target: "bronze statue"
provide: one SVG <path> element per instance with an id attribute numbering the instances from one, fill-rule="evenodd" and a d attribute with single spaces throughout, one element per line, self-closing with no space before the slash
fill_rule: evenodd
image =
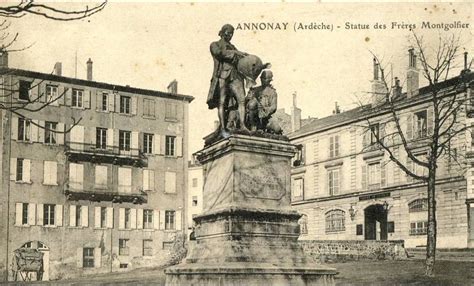
<path id="1" fill-rule="evenodd" d="M 246 122 L 251 131 L 261 130 L 265 132 L 277 134 L 281 134 L 282 130 L 277 121 L 271 119 L 272 115 L 277 109 L 277 95 L 276 91 L 271 84 L 273 77 L 271 70 L 264 70 L 261 75 L 261 86 L 250 89 L 246 100 L 247 119 Z"/>
<path id="2" fill-rule="evenodd" d="M 210 50 L 214 63 L 214 68 L 211 81 L 210 89 L 208 95 L 207 102 L 209 109 L 218 108 L 218 115 L 220 123 L 220 127 L 222 131 L 227 129 L 226 123 L 227 119 L 226 111 L 237 108 L 239 116 L 239 128 L 246 130 L 244 122 L 245 116 L 245 99 L 244 76 L 237 69 L 238 60 L 248 54 L 237 50 L 235 46 L 229 43 L 233 36 L 234 29 L 232 25 L 226 24 L 221 29 L 219 33 L 221 40 L 211 43 Z"/>

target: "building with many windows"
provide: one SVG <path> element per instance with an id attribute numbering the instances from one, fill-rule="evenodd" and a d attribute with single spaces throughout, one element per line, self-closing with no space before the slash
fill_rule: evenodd
<path id="1" fill-rule="evenodd" d="M 60 74 L 60 65 L 56 66 L 56 74 L 47 74 L 5 67 L 1 68 L 2 104 L 24 106 L 16 112 L 1 111 L 2 133 L 0 144 L 2 150 L 0 159 L 2 172 L 0 192 L 3 198 L 0 203 L 0 266 L 4 279 L 12 261 L 13 251 L 19 248 L 34 248 L 44 253 L 44 280 L 129 269 L 163 262 L 175 238 L 186 225 L 184 210 L 187 176 L 188 106 L 194 97 L 177 94 L 177 83 L 173 81 L 167 92 L 142 89 L 92 81 L 92 62 L 88 61 L 88 80 L 65 77 Z"/>
<path id="2" fill-rule="evenodd" d="M 202 213 L 203 209 L 203 186 L 204 184 L 203 169 L 202 165 L 201 165 L 194 160 L 189 161 L 188 168 L 188 180 L 187 205 L 186 209 L 187 217 L 187 224 L 188 230 L 187 234 L 189 239 L 191 234 L 193 230 L 193 218 L 197 215 Z"/>
<path id="3" fill-rule="evenodd" d="M 315 240 L 404 240 L 406 248 L 425 246 L 427 229 L 427 187 L 422 181 L 414 180 L 403 172 L 377 144 L 375 133 L 382 138 L 396 131 L 394 125 L 384 124 L 391 115 L 389 109 L 383 108 L 386 94 L 378 92 L 383 85 L 378 76 L 378 67 L 374 66 L 373 92 L 372 103 L 343 112 L 336 111 L 333 115 L 314 120 L 289 135 L 291 142 L 302 147 L 302 151 L 296 159 L 292 171 L 292 207 L 304 214 L 302 221 L 303 233 L 302 239 Z M 438 162 L 437 184 L 436 189 L 438 238 L 437 248 L 465 248 L 474 246 L 474 212 L 473 171 L 471 167 L 472 138 L 468 130 L 455 137 L 446 152 L 453 156 L 443 155 Z M 397 81 L 392 98 L 396 103 L 402 129 L 415 156 L 427 155 L 427 141 L 433 129 L 433 111 L 429 87 L 419 87 L 415 55 L 410 51 L 410 63 L 408 71 L 407 92 L 403 93 Z M 460 75 L 439 83 L 442 96 L 468 96 L 472 96 L 473 74 L 466 68 Z M 408 158 L 400 140 L 395 140 L 390 147 L 395 157 L 400 158 L 408 168 L 418 174 L 428 171 L 412 163 Z M 468 105 L 462 108 L 457 120 L 472 126 L 470 114 L 465 112 L 473 109 Z"/>

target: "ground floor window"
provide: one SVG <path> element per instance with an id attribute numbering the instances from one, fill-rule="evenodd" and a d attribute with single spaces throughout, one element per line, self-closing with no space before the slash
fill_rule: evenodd
<path id="1" fill-rule="evenodd" d="M 326 233 L 331 232 L 344 231 L 345 229 L 345 212 L 341 210 L 333 210 L 326 213 Z"/>
<path id="2" fill-rule="evenodd" d="M 129 255 L 129 239 L 119 239 L 119 255 L 125 256 Z"/>
<path id="3" fill-rule="evenodd" d="M 152 240 L 146 239 L 147 240 L 143 240 L 143 256 L 151 256 L 153 255 Z"/>
<path id="4" fill-rule="evenodd" d="M 410 235 L 423 235 L 427 234 L 427 228 L 428 224 L 427 221 L 419 221 L 417 222 L 411 222 L 410 225 Z"/>
<path id="5" fill-rule="evenodd" d="M 86 268 L 93 268 L 94 266 L 94 248 L 83 248 L 83 267 Z"/>

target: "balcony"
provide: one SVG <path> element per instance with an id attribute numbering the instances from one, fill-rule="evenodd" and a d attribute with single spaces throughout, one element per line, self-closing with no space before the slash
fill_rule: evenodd
<path id="1" fill-rule="evenodd" d="M 116 189 L 96 188 L 89 190 L 85 190 L 82 183 L 71 182 L 66 184 L 64 192 L 67 198 L 67 200 L 72 201 L 85 200 L 99 202 L 103 201 L 107 202 L 120 203 L 127 203 L 142 204 L 147 203 L 147 194 L 141 190 L 135 190 L 130 186 L 120 186 Z"/>
<path id="2" fill-rule="evenodd" d="M 125 165 L 137 167 L 147 167 L 147 159 L 139 149 L 134 149 L 130 148 L 127 150 L 122 150 L 117 146 L 103 146 L 106 148 L 98 148 L 96 144 L 72 142 L 66 142 L 66 153 L 69 161 L 76 162 L 84 161 L 89 162 L 98 162 L 107 164 Z"/>

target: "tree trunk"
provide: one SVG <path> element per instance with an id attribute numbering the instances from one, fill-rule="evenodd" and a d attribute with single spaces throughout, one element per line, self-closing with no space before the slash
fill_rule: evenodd
<path id="1" fill-rule="evenodd" d="M 428 218 L 427 241 L 426 253 L 425 270 L 425 275 L 430 277 L 434 276 L 434 271 L 436 248 L 437 227 L 436 224 L 436 201 L 435 197 L 436 179 L 436 166 L 429 169 L 428 188 Z"/>

